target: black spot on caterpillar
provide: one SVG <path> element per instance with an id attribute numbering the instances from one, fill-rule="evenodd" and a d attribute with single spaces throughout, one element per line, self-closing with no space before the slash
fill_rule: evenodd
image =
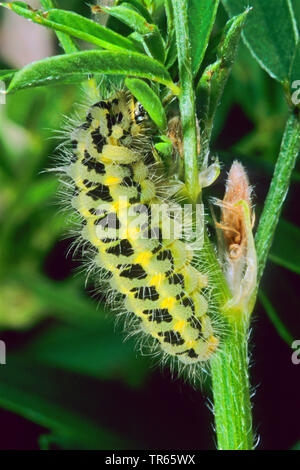
<path id="1" fill-rule="evenodd" d="M 149 336 L 167 357 L 173 357 L 185 365 L 208 360 L 217 347 L 219 341 L 215 333 L 208 310 L 208 303 L 205 292 L 209 280 L 192 265 L 195 255 L 185 241 L 172 235 L 164 236 L 163 224 L 166 220 L 156 220 L 156 206 L 161 203 L 159 171 L 151 150 L 151 138 L 146 135 L 144 121 L 148 119 L 144 110 L 129 93 L 119 92 L 115 98 L 97 102 L 88 111 L 85 122 L 73 131 L 70 138 L 73 154 L 65 169 L 75 189 L 72 199 L 72 205 L 82 216 L 81 238 L 90 243 L 94 249 L 96 266 L 106 271 L 110 288 L 123 299 L 123 308 L 137 319 L 139 330 Z M 171 208 L 165 219 L 173 223 L 175 218 Z M 134 216 L 143 220 L 139 227 L 133 224 Z M 136 144 L 140 140 L 146 142 L 146 146 Z"/>

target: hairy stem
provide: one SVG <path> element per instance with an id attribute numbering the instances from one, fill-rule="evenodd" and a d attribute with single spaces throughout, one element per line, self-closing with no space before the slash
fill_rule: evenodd
<path id="1" fill-rule="evenodd" d="M 249 388 L 247 350 L 247 327 L 241 324 L 230 324 L 230 333 L 226 338 L 221 349 L 212 360 L 212 373 L 215 414 L 218 443 L 219 449 L 253 449 L 252 423 Z M 173 0 L 174 16 L 177 44 L 181 92 L 179 96 L 183 135 L 185 170 L 185 183 L 192 201 L 196 202 L 199 192 L 199 187 L 197 165 L 197 140 L 195 110 L 195 99 L 191 67 L 187 14 L 187 0 Z M 205 235 L 204 250 L 205 262 L 210 266 L 211 280 L 215 286 L 218 293 L 218 300 L 221 308 L 230 299 L 231 295 L 215 253 L 207 235 Z"/>
<path id="2" fill-rule="evenodd" d="M 248 324 L 242 321 L 232 324 L 227 337 L 224 341 L 221 350 L 211 359 L 211 365 L 214 403 L 215 423 L 219 450 L 250 450 L 254 447 L 252 427 L 252 419 L 250 397 L 250 389 L 248 369 Z"/>
<path id="3" fill-rule="evenodd" d="M 188 24 L 188 0 L 173 0 L 174 17 L 178 56 L 179 75 L 181 91 L 179 97 L 179 102 L 183 133 L 184 162 L 185 170 L 185 182 L 187 190 L 192 201 L 196 202 L 199 192 L 198 172 L 197 163 L 197 139 L 196 126 L 195 99 L 191 61 L 189 37 Z"/>
<path id="4" fill-rule="evenodd" d="M 275 232 L 279 219 L 283 204 L 289 188 L 292 172 L 295 165 L 298 154 L 300 150 L 300 122 L 298 110 L 296 110 L 290 116 L 288 120 L 282 142 L 280 151 L 269 190 L 264 207 L 263 212 L 260 218 L 255 240 L 258 260 L 258 283 L 260 280 L 264 270 Z"/>

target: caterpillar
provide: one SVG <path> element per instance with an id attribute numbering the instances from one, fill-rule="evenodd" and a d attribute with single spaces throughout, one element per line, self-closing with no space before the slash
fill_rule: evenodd
<path id="1" fill-rule="evenodd" d="M 161 197 L 161 188 L 166 182 L 160 166 L 156 161 L 149 129 L 151 125 L 149 116 L 137 100 L 127 91 L 119 91 L 108 99 L 101 99 L 88 109 L 84 121 L 71 132 L 69 136 L 72 148 L 69 160 L 63 169 L 74 189 L 70 204 L 81 216 L 81 238 L 92 247 L 95 266 L 100 277 L 105 279 L 118 302 L 118 308 L 122 308 L 136 321 L 137 329 L 147 336 L 165 357 L 177 359 L 182 366 L 198 363 L 209 359 L 218 346 L 219 340 L 214 330 L 213 323 L 208 312 L 208 300 L 205 294 L 209 283 L 208 276 L 198 271 L 193 265 L 196 254 L 184 239 L 177 238 L 172 230 L 165 234 L 164 226 L 176 222 L 175 211 L 181 206 L 176 202 Z M 162 220 L 158 213 L 162 200 L 166 205 L 167 211 Z"/>

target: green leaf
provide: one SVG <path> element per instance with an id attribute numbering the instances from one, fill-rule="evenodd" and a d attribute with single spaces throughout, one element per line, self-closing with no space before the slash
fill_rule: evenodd
<path id="1" fill-rule="evenodd" d="M 72 83 L 87 79 L 92 74 L 112 74 L 141 77 L 156 81 L 169 87 L 175 95 L 179 93 L 179 88 L 173 83 L 169 74 L 165 68 L 155 60 L 137 53 L 101 51 L 83 51 L 77 53 L 66 55 L 52 57 L 30 64 L 17 73 L 10 84 L 8 91 L 10 93 L 23 89 L 36 86 L 41 86 L 53 84 Z"/>
<path id="2" fill-rule="evenodd" d="M 150 117 L 160 130 L 165 131 L 167 125 L 167 121 L 164 109 L 160 100 L 156 93 L 151 89 L 149 85 L 143 81 L 138 79 L 126 79 L 125 84 L 127 87 L 142 105 L 148 113 Z"/>
<path id="3" fill-rule="evenodd" d="M 146 20 L 149 24 L 153 23 L 153 20 L 149 12 L 145 6 L 138 0 L 122 0 L 115 3 L 118 5 L 131 6 L 135 8 Z"/>
<path id="4" fill-rule="evenodd" d="M 294 60 L 292 65 L 291 74 L 291 84 L 292 90 L 291 88 L 291 92 L 292 96 L 295 90 L 296 92 L 296 102 L 293 103 L 295 104 L 299 104 L 300 96 L 299 92 L 296 90 L 299 90 L 300 84 L 300 41 L 298 41 L 298 43 L 295 54 Z M 293 95 L 292 98 L 293 100 Z"/>
<path id="5" fill-rule="evenodd" d="M 157 27 L 155 24 L 149 24 L 144 17 L 140 15 L 137 11 L 129 6 L 125 6 L 123 5 L 112 7 L 107 7 L 101 6 L 101 9 L 120 21 L 127 25 L 142 36 L 150 55 L 154 58 L 163 63 L 165 59 L 165 53 L 163 40 Z"/>
<path id="6" fill-rule="evenodd" d="M 63 33 L 59 31 L 55 31 L 60 44 L 65 53 L 73 53 L 79 51 L 79 49 L 72 38 L 67 34 Z M 56 5 L 54 0 L 40 0 L 41 4 L 44 9 L 54 9 Z"/>
<path id="7" fill-rule="evenodd" d="M 281 218 L 278 225 L 276 233 L 270 253 L 269 257 L 271 261 L 290 270 L 300 274 L 300 252 L 299 248 L 300 238 L 300 229 L 293 224 Z"/>
<path id="8" fill-rule="evenodd" d="M 107 317 L 110 312 L 101 305 L 96 309 L 95 303 L 89 298 L 81 293 L 74 284 L 62 283 L 58 284 L 41 275 L 32 274 L 31 272 L 19 270 L 11 276 L 11 279 L 32 292 L 54 315 L 73 325 L 78 325 L 82 328 L 90 328 L 101 323 L 103 329 L 108 325 Z"/>
<path id="9" fill-rule="evenodd" d="M 82 374 L 106 380 L 120 380 L 136 384 L 140 384 L 147 372 L 147 363 L 143 357 L 137 357 L 133 341 L 122 341 L 124 337 L 123 333 L 114 328 L 115 315 L 111 312 L 110 319 L 104 320 L 94 321 L 87 327 L 82 328 L 80 325 L 55 325 L 47 329 L 46 333 L 41 333 L 24 351 L 29 356 L 36 359 L 37 362 L 46 364 L 48 366 L 63 369 Z M 96 312 L 99 318 L 102 312 Z"/>
<path id="10" fill-rule="evenodd" d="M 70 11 L 55 9 L 51 9 L 46 12 L 39 11 L 31 9 L 28 5 L 22 2 L 14 2 L 12 3 L 5 3 L 1 5 L 12 10 L 16 13 L 36 23 L 47 27 L 70 35 L 86 41 L 105 49 L 114 50 L 118 50 L 122 49 L 136 51 L 135 45 L 128 39 L 82 16 Z"/>
<path id="11" fill-rule="evenodd" d="M 88 403 L 104 403 L 105 396 L 101 396 L 101 391 L 97 386 L 97 396 L 95 396 L 95 387 L 91 390 L 76 376 L 64 376 L 56 370 L 27 361 L 21 358 L 16 358 L 11 355 L 8 365 L 1 368 L 0 394 L 0 407 L 18 414 L 29 420 L 49 429 L 54 433 L 79 443 L 85 449 L 124 449 L 131 447 L 126 438 L 122 438 L 107 429 L 103 429 L 94 416 L 93 410 L 88 410 Z M 106 414 L 104 408 L 102 416 Z"/>
<path id="12" fill-rule="evenodd" d="M 278 0 L 274 1 L 266 0 L 248 0 L 247 5 L 253 8 L 249 16 L 243 35 L 245 42 L 253 55 L 262 67 L 275 79 L 283 83 L 289 79 L 291 66 L 293 62 L 295 51 L 295 47 L 298 40 L 298 33 L 294 16 L 290 0 Z M 230 16 L 240 14 L 245 8 L 245 0 L 222 0 Z"/>
<path id="13" fill-rule="evenodd" d="M 224 31 L 217 49 L 217 61 L 206 68 L 199 82 L 196 90 L 197 100 L 197 110 L 202 122 L 202 126 L 206 136 L 207 142 L 209 142 L 211 134 L 215 114 L 236 57 L 241 34 L 249 11 L 247 9 L 244 13 L 233 18 L 227 22 Z"/>
<path id="14" fill-rule="evenodd" d="M 208 43 L 210 35 L 215 19 L 219 3 L 219 0 L 189 0 L 188 5 L 188 22 L 191 46 L 192 66 L 193 73 L 196 74 L 198 71 L 204 56 Z"/>
<path id="15" fill-rule="evenodd" d="M 278 333 L 281 338 L 290 346 L 292 343 L 294 338 L 292 336 L 285 326 L 282 322 L 277 312 L 267 296 L 262 290 L 260 290 L 258 295 L 259 299 L 263 306 L 270 320 L 274 326 Z"/>
<path id="16" fill-rule="evenodd" d="M 0 70 L 0 80 L 6 82 L 4 83 L 9 83 L 9 82 L 13 77 L 18 70 L 16 69 L 6 69 L 4 70 Z"/>
<path id="17" fill-rule="evenodd" d="M 10 75 L 12 76 L 13 75 L 19 70 L 16 69 L 4 69 L 0 70 L 0 79 L 2 79 L 7 76 Z"/>

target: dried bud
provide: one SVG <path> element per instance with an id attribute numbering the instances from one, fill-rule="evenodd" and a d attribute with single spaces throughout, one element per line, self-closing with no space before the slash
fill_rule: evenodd
<path id="1" fill-rule="evenodd" d="M 228 176 L 225 195 L 222 203 L 221 220 L 220 228 L 222 228 L 224 239 L 229 256 L 232 259 L 237 259 L 245 254 L 247 240 L 244 209 L 243 206 L 238 204 L 242 200 L 246 202 L 249 208 L 250 217 L 252 217 L 251 196 L 251 187 L 246 173 L 244 168 L 239 162 L 235 161 L 232 165 Z"/>
<path id="2" fill-rule="evenodd" d="M 249 302 L 256 286 L 257 266 L 256 254 L 252 231 L 254 219 L 251 202 L 251 187 L 245 169 L 239 162 L 235 161 L 232 165 L 228 176 L 225 195 L 223 201 L 216 202 L 221 206 L 221 223 L 216 224 L 223 231 L 224 251 L 224 258 L 225 262 L 224 269 L 227 281 L 233 295 L 233 297 L 227 306 L 230 309 L 236 308 L 236 311 L 241 311 L 250 313 L 249 308 Z"/>

